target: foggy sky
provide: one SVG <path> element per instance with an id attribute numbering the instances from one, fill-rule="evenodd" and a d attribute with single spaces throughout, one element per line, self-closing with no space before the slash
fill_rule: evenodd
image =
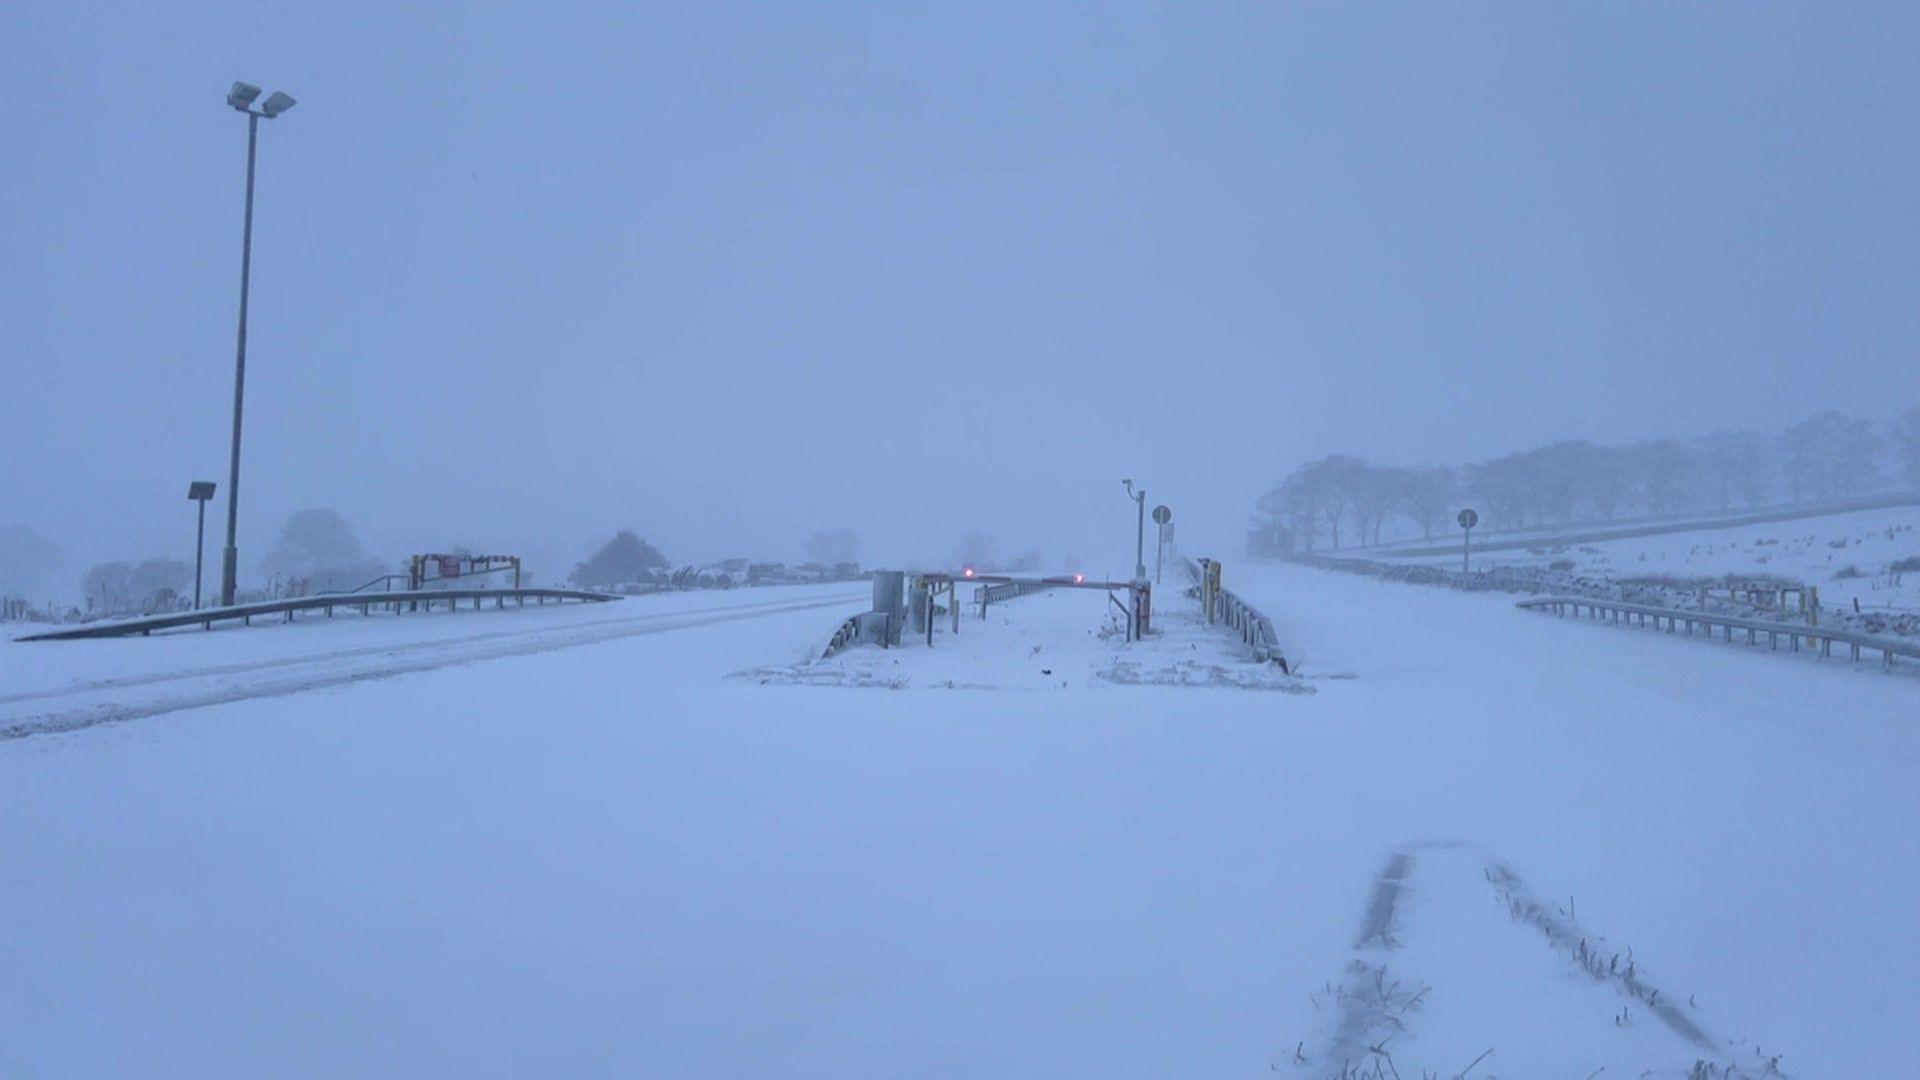
<path id="1" fill-rule="evenodd" d="M 1470 460 L 1561 437 L 1613 442 L 1739 426 L 1776 429 L 1824 407 L 1880 418 L 1916 401 L 1916 10 L 1910 5 L 826 5 L 694 5 L 100 4 L 29 0 L 4 14 L 1 323 L 5 328 L 0 524 L 27 524 L 67 547 L 70 578 L 98 559 L 191 554 L 190 478 L 219 480 L 208 545 L 217 580 L 237 300 L 245 124 L 221 99 L 234 78 L 290 92 L 300 105 L 261 130 L 240 547 L 248 574 L 290 511 L 334 506 L 383 558 L 460 543 L 545 557 L 549 581 L 612 529 L 633 526 L 679 561 L 741 555 L 797 560 L 807 532 L 850 525 L 866 538 L 866 562 L 938 559 L 970 527 L 1125 573 L 1133 534 L 1123 475 L 1174 506 L 1191 547 L 1237 550 L 1252 498 L 1301 459 L 1343 449 L 1394 462 Z"/>

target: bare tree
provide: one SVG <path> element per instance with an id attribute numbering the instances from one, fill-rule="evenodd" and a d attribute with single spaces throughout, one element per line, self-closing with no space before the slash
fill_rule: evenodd
<path id="1" fill-rule="evenodd" d="M 1399 470 L 1396 505 L 1400 513 L 1421 529 L 1423 537 L 1430 540 L 1437 529 L 1444 529 L 1455 498 L 1456 479 L 1452 469 L 1438 466 L 1429 466 Z"/>
<path id="2" fill-rule="evenodd" d="M 261 571 L 270 574 L 281 574 L 291 581 L 307 582 L 318 588 L 352 588 L 384 571 L 385 565 L 366 551 L 345 517 L 331 509 L 320 508 L 298 511 L 287 518 L 273 547 L 261 561 Z"/>
<path id="3" fill-rule="evenodd" d="M 1672 514 L 1684 506 L 1695 461 L 1685 447 L 1675 440 L 1667 439 L 1637 444 L 1629 449 L 1629 458 L 1635 490 L 1644 508 L 1654 515 Z"/>
<path id="4" fill-rule="evenodd" d="M 81 590 L 86 599 L 89 609 L 96 609 L 106 614 L 111 614 L 131 602 L 131 565 L 123 560 L 93 565 L 81 579 Z"/>
<path id="5" fill-rule="evenodd" d="M 1845 416 L 1835 411 L 1827 411 L 1809 418 L 1788 429 L 1782 436 L 1783 464 L 1790 491 L 1796 501 L 1848 494 L 1874 487 L 1879 483 L 1878 458 L 1883 444 L 1869 422 Z"/>
<path id="6" fill-rule="evenodd" d="M 64 559 L 61 549 L 51 541 L 25 526 L 0 526 L 0 597 L 26 598 L 30 595 L 51 588 Z"/>
<path id="7" fill-rule="evenodd" d="M 1772 485 L 1772 441 L 1766 436 L 1752 431 L 1729 431 L 1711 434 L 1696 440 L 1705 490 L 1718 508 L 1728 509 L 1736 497 L 1750 507 L 1765 502 Z"/>

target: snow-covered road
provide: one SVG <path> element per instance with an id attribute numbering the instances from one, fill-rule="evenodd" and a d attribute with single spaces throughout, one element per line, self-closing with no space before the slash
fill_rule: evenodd
<path id="1" fill-rule="evenodd" d="M 581 606 L 473 612 L 480 624 L 447 624 L 430 614 L 364 619 L 354 628 L 386 642 L 332 649 L 338 635 L 296 638 L 290 628 L 260 628 L 263 637 L 239 628 L 227 628 L 246 637 L 207 637 L 190 629 L 163 636 L 160 649 L 183 645 L 194 658 L 210 658 L 237 644 L 262 654 L 253 659 L 161 671 L 86 677 L 21 690 L 32 679 L 10 679 L 0 698 L 0 740 L 71 731 L 98 724 L 147 718 L 185 709 L 312 690 L 349 683 L 712 624 L 825 608 L 858 611 L 870 597 L 866 587 L 786 588 L 773 597 L 757 594 L 673 594 L 647 597 L 621 607 Z M 142 670 L 155 660 L 151 644 L 116 638 L 100 648 L 60 656 L 45 650 L 31 670 L 45 682 L 53 672 L 131 661 Z M 24 662 L 28 654 L 19 651 L 9 657 Z"/>
<path id="2" fill-rule="evenodd" d="M 0 745 L 0 1075 L 1216 1076 L 1327 1075 L 1369 1006 L 1362 967 L 1389 969 L 1377 992 L 1406 1027 L 1387 1047 L 1401 1075 L 1454 1074 L 1489 1048 L 1472 1077 L 1675 1075 L 1707 1051 L 1619 985 L 1579 971 L 1542 925 L 1566 925 L 1615 950 L 1724 1056 L 1756 1075 L 1774 1053 L 1793 1077 L 1899 1074 L 1920 951 L 1915 920 L 1919 679 L 1526 615 L 1505 601 L 1293 568 L 1229 565 L 1229 585 L 1267 608 L 1316 694 L 1019 679 L 954 690 L 930 680 L 896 690 L 763 683 L 730 674 L 799 661 L 833 628 L 834 608 L 794 608 L 718 623 L 690 610 L 590 644 L 225 703 Z M 75 683 L 123 680 L 93 691 L 164 696 L 225 674 L 170 675 L 221 663 L 152 639 L 94 661 L 43 651 L 87 643 L 0 646 L 10 710 L 63 708 Z M 291 627 L 231 639 L 235 665 L 290 657 L 269 634 L 311 633 L 312 653 L 364 658 L 374 626 Z M 1391 947 L 1367 928 L 1392 866 Z M 238 671 L 243 681 L 286 678 L 299 664 Z M 524 625 L 465 618 L 461 635 Z"/>

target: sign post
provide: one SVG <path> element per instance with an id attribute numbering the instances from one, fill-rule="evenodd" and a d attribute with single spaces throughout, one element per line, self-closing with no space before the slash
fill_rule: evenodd
<path id="1" fill-rule="evenodd" d="M 191 481 L 188 498 L 198 504 L 198 520 L 196 541 L 194 610 L 199 610 L 201 606 L 203 560 L 204 548 L 204 527 L 206 504 L 215 494 L 216 486 L 213 482 Z"/>
<path id="2" fill-rule="evenodd" d="M 1470 508 L 1460 510 L 1456 520 L 1464 530 L 1463 547 L 1463 574 L 1469 572 L 1469 562 L 1471 530 L 1479 520 L 1476 511 Z"/>
<path id="3" fill-rule="evenodd" d="M 1161 582 L 1162 578 L 1164 546 L 1166 542 L 1168 529 L 1172 517 L 1170 508 L 1164 504 L 1155 507 L 1152 516 L 1158 527 L 1156 551 L 1155 583 Z"/>

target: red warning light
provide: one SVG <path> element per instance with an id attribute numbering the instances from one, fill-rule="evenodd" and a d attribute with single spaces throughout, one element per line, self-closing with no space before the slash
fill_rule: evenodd
<path id="1" fill-rule="evenodd" d="M 1084 583 L 1084 574 L 1080 573 L 1076 573 L 1073 578 L 1076 584 Z"/>
<path id="2" fill-rule="evenodd" d="M 971 566 L 963 568 L 963 575 L 968 578 L 972 578 L 975 574 L 975 570 Z"/>

